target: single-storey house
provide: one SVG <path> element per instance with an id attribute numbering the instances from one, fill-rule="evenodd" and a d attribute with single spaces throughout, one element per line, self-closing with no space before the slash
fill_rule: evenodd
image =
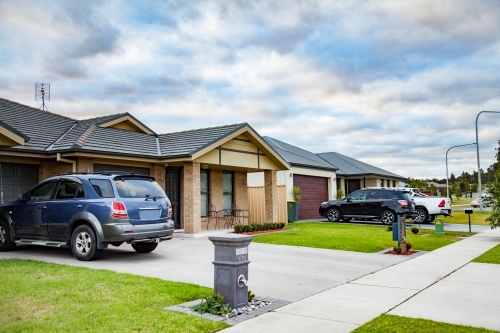
<path id="1" fill-rule="evenodd" d="M 210 202 L 219 210 L 237 204 L 240 209 L 247 209 L 247 172 L 263 172 L 265 180 L 265 215 L 267 221 L 278 222 L 277 171 L 290 169 L 289 163 L 248 124 L 244 123 L 163 134 L 158 134 L 128 112 L 89 119 L 78 120 L 0 98 L 0 177 L 1 199 L 5 202 L 12 201 L 40 181 L 61 173 L 116 171 L 132 172 L 154 176 L 171 200 L 176 228 L 182 228 L 186 234 L 196 234 L 207 227 L 207 206 Z"/>
<path id="2" fill-rule="evenodd" d="M 301 187 L 301 197 L 299 209 L 299 220 L 321 218 L 318 211 L 321 203 L 325 201 L 335 199 L 337 194 L 337 189 L 343 189 L 346 194 L 365 187 L 378 187 L 399 186 L 399 182 L 406 178 L 374 166 L 334 152 L 316 154 L 270 137 L 263 137 L 290 165 L 291 169 L 277 172 L 278 185 L 286 185 L 287 199 L 292 199 L 291 191 L 293 186 Z M 248 173 L 248 186 L 260 186 L 264 183 L 263 173 Z"/>

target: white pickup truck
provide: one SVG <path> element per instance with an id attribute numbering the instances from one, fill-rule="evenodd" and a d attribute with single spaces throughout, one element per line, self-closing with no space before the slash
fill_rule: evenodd
<path id="1" fill-rule="evenodd" d="M 440 215 L 447 216 L 451 216 L 451 203 L 450 199 L 445 197 L 429 196 L 420 192 L 418 189 L 412 188 L 399 188 L 402 189 L 409 190 L 415 202 L 416 209 L 417 213 L 417 217 L 413 217 L 413 221 L 417 223 L 428 223 L 433 222 L 436 216 Z"/>

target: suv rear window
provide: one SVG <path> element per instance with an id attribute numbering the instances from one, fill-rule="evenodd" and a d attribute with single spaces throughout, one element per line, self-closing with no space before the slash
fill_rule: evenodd
<path id="1" fill-rule="evenodd" d="M 129 198 L 164 197 L 166 196 L 163 190 L 156 181 L 152 181 L 148 178 L 136 178 L 116 177 L 115 182 L 119 196 L 123 198 Z"/>
<path id="2" fill-rule="evenodd" d="M 108 198 L 113 198 L 114 196 L 112 185 L 110 181 L 106 179 L 89 179 L 89 181 L 99 197 Z"/>

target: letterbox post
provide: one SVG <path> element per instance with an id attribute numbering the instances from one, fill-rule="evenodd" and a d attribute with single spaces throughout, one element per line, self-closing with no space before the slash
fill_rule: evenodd
<path id="1" fill-rule="evenodd" d="M 399 245 L 401 249 L 401 254 L 405 254 L 407 250 L 406 241 L 406 214 L 403 213 L 398 216 L 399 228 L 400 235 L 399 238 Z"/>
<path id="2" fill-rule="evenodd" d="M 248 255 L 248 246 L 255 236 L 232 234 L 208 237 L 215 247 L 214 262 L 214 292 L 223 295 L 225 303 L 230 305 L 233 309 L 242 307 L 248 305 L 248 264 L 250 263 Z"/>

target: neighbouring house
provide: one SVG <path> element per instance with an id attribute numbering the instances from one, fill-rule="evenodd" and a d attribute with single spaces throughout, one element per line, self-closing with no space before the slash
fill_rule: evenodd
<path id="1" fill-rule="evenodd" d="M 244 123 L 163 134 L 156 133 L 129 113 L 123 113 L 88 119 L 78 120 L 0 98 L 0 184 L 3 202 L 14 200 L 38 182 L 55 175 L 73 172 L 92 172 L 115 171 L 132 172 L 154 176 L 171 200 L 175 226 L 188 234 L 196 234 L 207 227 L 207 204 L 212 203 L 219 211 L 236 204 L 242 209 L 248 209 L 247 173 L 262 172 L 264 176 L 265 221 L 279 222 L 278 212 L 283 205 L 278 201 L 277 186 L 277 171 L 288 170 L 291 165 L 248 124 Z"/>
<path id="2" fill-rule="evenodd" d="M 343 188 L 345 195 L 364 187 L 392 187 L 399 186 L 399 182 L 408 179 L 398 175 L 352 158 L 333 152 L 316 154 L 270 137 L 263 137 L 290 165 L 291 169 L 277 172 L 278 185 L 286 186 L 287 199 L 292 199 L 291 191 L 293 186 L 301 187 L 301 196 L 299 214 L 299 220 L 322 218 L 319 214 L 319 207 L 322 202 L 336 198 L 337 190 Z M 253 187 L 263 186 L 264 180 L 262 173 L 248 173 L 248 186 Z"/>
<path id="3" fill-rule="evenodd" d="M 300 187 L 301 191 L 301 198 L 299 208 L 299 219 L 322 218 L 319 214 L 319 204 L 335 196 L 336 190 L 335 184 L 336 180 L 336 172 L 337 168 L 313 153 L 289 144 L 279 140 L 268 137 L 263 138 L 290 164 L 291 169 L 277 172 L 277 177 L 278 185 L 285 185 L 286 189 L 287 199 L 292 200 L 292 196 L 291 191 L 293 187 Z M 248 173 L 248 182 L 249 186 L 261 186 L 264 182 L 264 175 L 261 173 Z"/>
<path id="4" fill-rule="evenodd" d="M 367 187 L 395 187 L 399 186 L 399 182 L 407 180 L 407 178 L 377 167 L 346 156 L 335 152 L 328 152 L 316 154 L 330 164 L 337 168 L 337 188 L 342 188 L 346 194 L 348 194 L 359 189 Z"/>

